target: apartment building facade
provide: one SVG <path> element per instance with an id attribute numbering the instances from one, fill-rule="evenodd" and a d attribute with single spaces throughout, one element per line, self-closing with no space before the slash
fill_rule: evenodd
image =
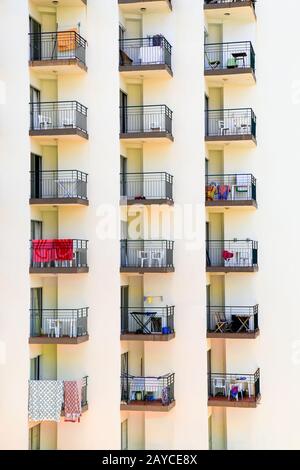
<path id="1" fill-rule="evenodd" d="M 268 0 L 212 1 L 192 0 L 1 0 L 0 5 L 0 153 L 4 167 L 1 179 L 3 216 L 1 277 L 2 289 L 0 361 L 2 382 L 1 395 L 1 449 L 130 449 L 241 449 L 298 448 L 300 439 L 296 424 L 298 377 L 297 299 L 291 294 L 297 285 L 297 254 L 296 185 L 289 186 L 289 205 L 284 204 L 277 188 L 282 187 L 281 155 L 288 153 L 287 136 L 297 129 L 297 64 L 292 50 L 284 51 L 275 31 L 282 29 L 281 11 L 275 11 Z M 283 328 L 282 315 L 285 309 L 292 329 Z M 280 50 L 286 68 L 275 68 Z M 283 79 L 291 89 L 290 96 L 283 97 Z M 279 105 L 285 110 L 286 118 L 278 124 Z M 6 47 L 13 27 L 14 39 Z M 299 7 L 292 1 L 295 17 Z"/>

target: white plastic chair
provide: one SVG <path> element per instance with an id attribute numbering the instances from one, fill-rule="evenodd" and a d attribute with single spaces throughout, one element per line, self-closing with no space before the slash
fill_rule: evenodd
<path id="1" fill-rule="evenodd" d="M 60 329 L 59 322 L 58 320 L 48 319 L 48 337 L 53 336 L 53 332 L 54 334 L 54 335 L 57 339 L 60 335 Z"/>
<path id="2" fill-rule="evenodd" d="M 38 122 L 39 128 L 47 129 L 47 128 L 52 126 L 52 122 L 50 117 L 43 115 L 38 115 Z"/>
<path id="3" fill-rule="evenodd" d="M 240 393 L 243 400 L 243 385 L 240 383 L 233 383 L 229 385 L 228 396 L 228 400 L 230 400 L 231 396 L 231 392 L 232 388 L 237 387 L 238 389 L 238 394 L 236 396 L 236 401 L 240 400 L 239 399 L 239 395 Z"/>
<path id="4" fill-rule="evenodd" d="M 161 267 L 162 265 L 162 259 L 163 255 L 161 251 L 159 250 L 155 250 L 151 252 L 151 265 L 155 266 L 157 264 L 158 267 Z"/>
<path id="5" fill-rule="evenodd" d="M 228 127 L 225 127 L 225 122 L 223 120 L 219 120 L 218 123 L 219 132 L 221 136 L 224 135 L 226 135 L 226 132 L 230 130 L 229 129 Z"/>
<path id="6" fill-rule="evenodd" d="M 226 398 L 226 380 L 222 378 L 215 378 L 213 381 L 213 395 L 215 398 L 216 394 L 216 389 L 222 390 L 224 391 L 224 395 Z"/>
<path id="7" fill-rule="evenodd" d="M 144 266 L 145 261 L 149 262 L 149 253 L 146 251 L 138 251 L 138 252 L 137 256 L 139 261 L 140 259 L 140 263 L 141 267 L 145 267 Z"/>

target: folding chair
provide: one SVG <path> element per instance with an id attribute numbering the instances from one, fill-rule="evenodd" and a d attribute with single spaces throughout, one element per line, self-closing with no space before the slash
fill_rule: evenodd
<path id="1" fill-rule="evenodd" d="M 228 321 L 225 317 L 222 317 L 220 313 L 216 313 L 215 315 L 216 319 L 216 326 L 215 333 L 223 333 L 232 331 L 231 326 L 232 326 L 232 322 Z"/>

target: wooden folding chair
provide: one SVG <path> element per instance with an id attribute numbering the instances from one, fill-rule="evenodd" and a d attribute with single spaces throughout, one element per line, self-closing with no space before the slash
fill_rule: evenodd
<path id="1" fill-rule="evenodd" d="M 228 321 L 225 317 L 222 317 L 220 313 L 216 313 L 215 315 L 216 319 L 216 326 L 215 333 L 221 333 L 230 332 L 231 330 L 231 326 L 232 322 Z"/>

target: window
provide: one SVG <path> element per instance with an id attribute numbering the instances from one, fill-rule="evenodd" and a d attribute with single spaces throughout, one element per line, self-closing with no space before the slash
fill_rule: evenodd
<path id="1" fill-rule="evenodd" d="M 40 435 L 41 433 L 40 424 L 29 429 L 29 447 L 28 445 L 29 450 L 40 450 Z"/>
<path id="2" fill-rule="evenodd" d="M 121 424 L 121 450 L 128 450 L 128 421 L 126 418 Z"/>
<path id="3" fill-rule="evenodd" d="M 43 289 L 41 288 L 31 288 L 31 307 L 30 305 L 31 311 L 31 323 L 30 321 L 31 328 L 30 335 L 33 336 L 39 336 L 41 335 L 42 327 L 42 322 L 43 300 Z"/>
<path id="4" fill-rule="evenodd" d="M 42 222 L 40 221 L 31 220 L 31 240 L 41 240 L 42 238 Z"/>
<path id="5" fill-rule="evenodd" d="M 36 357 L 31 359 L 30 362 L 30 380 L 39 380 L 40 378 L 40 356 L 38 356 Z"/>

